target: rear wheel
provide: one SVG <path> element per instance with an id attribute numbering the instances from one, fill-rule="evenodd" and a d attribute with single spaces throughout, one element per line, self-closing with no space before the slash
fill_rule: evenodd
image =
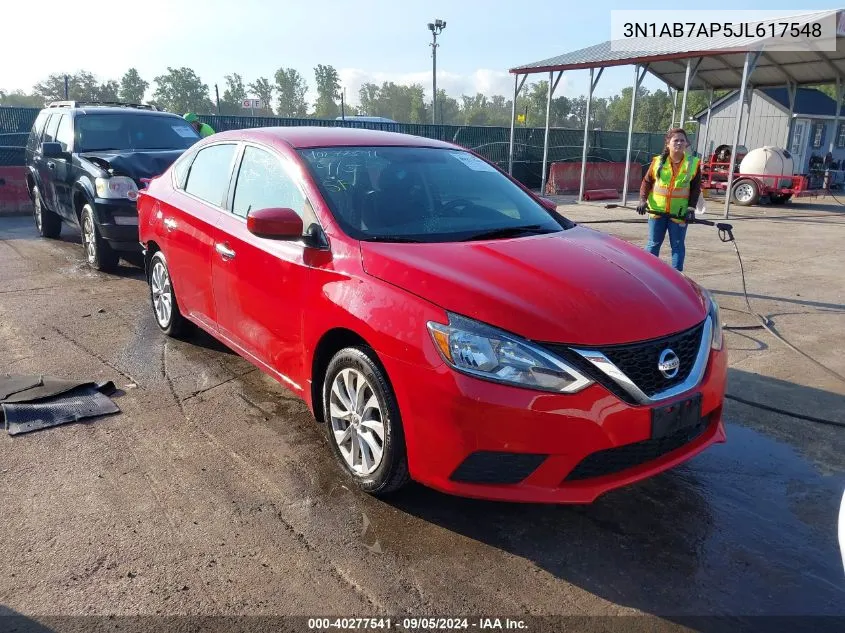
<path id="1" fill-rule="evenodd" d="M 154 254 L 150 262 L 148 284 L 149 282 L 151 300 L 154 316 L 158 326 L 167 336 L 176 337 L 186 332 L 188 322 L 184 319 L 179 308 L 173 288 L 166 260 L 160 250 Z"/>
<path id="2" fill-rule="evenodd" d="M 33 205 L 33 212 L 36 225 L 39 235 L 42 237 L 54 239 L 59 237 L 61 229 L 61 220 L 59 216 L 45 207 L 42 200 L 38 187 L 33 187 L 32 191 Z"/>
<path id="3" fill-rule="evenodd" d="M 361 490 L 377 496 L 386 495 L 403 487 L 409 480 L 402 421 L 394 393 L 385 373 L 375 360 L 372 350 L 362 346 L 342 349 L 331 360 L 323 382 L 323 412 L 333 450 L 343 469 Z"/>
<path id="4" fill-rule="evenodd" d="M 101 236 L 96 223 L 94 211 L 90 204 L 85 204 L 82 210 L 81 216 L 82 242 L 88 264 L 94 269 L 104 272 L 110 272 L 117 267 L 119 260 L 118 255 Z"/>
<path id="5" fill-rule="evenodd" d="M 750 179 L 740 179 L 733 187 L 731 197 L 733 202 L 741 206 L 750 206 L 755 205 L 759 201 L 760 195 L 759 187 L 755 181 Z"/>

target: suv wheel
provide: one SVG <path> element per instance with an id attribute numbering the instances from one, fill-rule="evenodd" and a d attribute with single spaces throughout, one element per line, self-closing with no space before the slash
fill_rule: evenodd
<path id="1" fill-rule="evenodd" d="M 43 203 L 38 187 L 33 187 L 32 191 L 33 205 L 33 212 L 36 225 L 38 232 L 41 237 L 54 239 L 59 237 L 61 229 L 61 220 L 59 216 L 46 208 Z"/>
<path id="2" fill-rule="evenodd" d="M 118 255 L 100 235 L 96 222 L 94 211 L 90 204 L 84 204 L 81 215 L 81 223 L 82 242 L 88 264 L 94 269 L 105 272 L 114 270 L 117 266 L 119 259 Z"/>
<path id="3" fill-rule="evenodd" d="M 153 256 L 150 262 L 148 280 L 152 305 L 155 319 L 158 326 L 167 336 L 176 337 L 186 332 L 188 323 L 182 315 L 174 291 L 166 260 L 162 252 L 158 251 Z"/>
<path id="4" fill-rule="evenodd" d="M 386 375 L 374 358 L 372 351 L 365 347 L 352 347 L 340 350 L 332 359 L 326 372 L 322 388 L 323 412 L 333 450 L 344 470 L 361 490 L 377 496 L 385 495 L 403 487 L 409 479 L 403 429 L 397 402 Z"/>

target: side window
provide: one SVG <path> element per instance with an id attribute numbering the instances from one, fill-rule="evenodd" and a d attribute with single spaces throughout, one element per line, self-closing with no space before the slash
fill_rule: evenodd
<path id="1" fill-rule="evenodd" d="M 56 132 L 56 141 L 60 143 L 62 146 L 63 151 L 70 151 L 72 147 L 73 141 L 72 118 L 67 115 L 63 115 Z"/>
<path id="2" fill-rule="evenodd" d="M 187 176 L 193 160 L 196 154 L 195 152 L 186 152 L 173 164 L 173 172 L 176 188 L 180 189 L 184 189 L 185 187 Z"/>
<path id="3" fill-rule="evenodd" d="M 56 131 L 58 127 L 59 121 L 62 116 L 58 113 L 54 113 L 50 119 L 45 130 L 42 142 L 55 142 Z"/>
<path id="4" fill-rule="evenodd" d="M 47 110 L 42 110 L 38 115 L 32 127 L 29 138 L 28 137 L 27 149 L 33 151 L 37 150 L 40 145 L 42 136 L 47 119 L 51 112 Z"/>
<path id="5" fill-rule="evenodd" d="M 303 217 L 306 199 L 297 185 L 285 171 L 280 158 L 267 151 L 250 146 L 246 146 L 238 175 L 232 210 L 234 214 L 245 218 L 250 210 L 265 208 L 291 208 Z"/>
<path id="6" fill-rule="evenodd" d="M 229 182 L 231 163 L 237 148 L 236 144 L 221 144 L 204 148 L 198 152 L 191 166 L 186 184 L 185 191 L 215 206 L 222 206 Z"/>

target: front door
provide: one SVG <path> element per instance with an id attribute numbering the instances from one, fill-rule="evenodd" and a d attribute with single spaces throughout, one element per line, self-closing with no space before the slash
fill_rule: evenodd
<path id="1" fill-rule="evenodd" d="M 804 173 L 807 171 L 804 167 L 804 158 L 806 154 L 806 149 L 808 144 L 807 131 L 807 121 L 803 120 L 796 120 L 794 123 L 790 149 L 789 150 L 793 157 L 793 162 L 795 173 Z"/>

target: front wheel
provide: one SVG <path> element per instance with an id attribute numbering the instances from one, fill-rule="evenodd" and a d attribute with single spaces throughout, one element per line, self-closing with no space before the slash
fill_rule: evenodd
<path id="1" fill-rule="evenodd" d="M 757 182 L 751 179 L 741 179 L 732 187 L 732 201 L 736 204 L 742 206 L 753 206 L 760 200 L 760 192 Z"/>
<path id="2" fill-rule="evenodd" d="M 119 256 L 101 236 L 96 223 L 94 211 L 90 204 L 84 204 L 81 215 L 81 225 L 82 241 L 87 261 L 90 266 L 98 271 L 107 272 L 113 271 L 119 263 Z"/>
<path id="3" fill-rule="evenodd" d="M 361 490 L 376 496 L 386 495 L 403 487 L 409 480 L 403 428 L 396 398 L 384 371 L 375 360 L 373 351 L 363 346 L 342 349 L 332 358 L 325 376 L 322 389 L 324 418 L 327 424 L 333 450 L 344 470 Z"/>

